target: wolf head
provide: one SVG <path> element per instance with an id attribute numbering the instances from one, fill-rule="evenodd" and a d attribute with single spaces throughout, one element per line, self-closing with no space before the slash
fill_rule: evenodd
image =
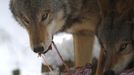
<path id="1" fill-rule="evenodd" d="M 110 3 L 107 1 L 112 1 L 112 0 L 100 0 L 101 10 L 102 8 L 101 12 L 102 18 L 101 23 L 98 28 L 97 33 L 101 46 L 101 48 L 104 52 L 103 51 L 105 58 L 103 59 L 105 59 L 104 63 L 104 67 L 103 72 L 104 70 L 104 75 L 110 75 L 117 74 L 117 75 L 126 68 L 131 61 L 134 60 L 133 57 L 134 57 L 134 53 L 133 36 L 133 27 L 134 23 L 132 22 L 133 12 L 130 6 L 128 6 L 132 4 L 131 3 L 126 0 L 113 0 L 113 2 L 114 3 L 110 2 Z M 104 8 L 105 7 L 107 8 Z M 113 74 L 110 74 L 111 73 Z"/>
<path id="2" fill-rule="evenodd" d="M 111 22 L 107 20 L 107 23 L 106 21 L 102 23 L 102 27 L 99 28 L 98 33 L 98 37 L 100 41 L 101 45 L 101 47 L 104 51 L 105 58 L 105 62 L 104 71 L 112 70 L 117 74 L 119 73 L 127 67 L 129 63 L 133 60 L 134 52 L 133 46 L 132 33 L 132 24 L 128 22 L 123 21 L 121 22 L 115 22 L 111 23 Z M 110 25 L 111 24 L 113 25 Z"/>
<path id="3" fill-rule="evenodd" d="M 64 15 L 68 13 L 69 12 L 65 12 L 66 8 L 64 5 L 65 1 L 64 3 L 60 3 L 62 2 L 58 0 L 11 0 L 10 3 L 10 8 L 12 12 L 14 17 L 28 32 L 30 39 L 31 46 L 34 51 L 34 52 L 41 53 L 47 50 L 52 41 L 52 36 L 61 29 L 64 24 L 67 17 Z"/>

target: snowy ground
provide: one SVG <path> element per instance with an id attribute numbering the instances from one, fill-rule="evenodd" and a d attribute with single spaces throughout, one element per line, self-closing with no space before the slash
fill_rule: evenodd
<path id="1" fill-rule="evenodd" d="M 13 70 L 17 68 L 21 69 L 22 73 L 22 75 L 28 75 L 25 73 L 34 73 L 35 71 L 35 74 L 40 73 L 41 61 L 37 56 L 36 54 L 35 54 L 30 50 L 28 38 L 26 31 L 21 28 L 14 20 L 12 17 L 11 13 L 10 13 L 8 5 L 9 1 L 10 0 L 0 0 L 0 11 L 1 9 L 0 16 L 0 75 L 11 75 L 12 71 Z"/>

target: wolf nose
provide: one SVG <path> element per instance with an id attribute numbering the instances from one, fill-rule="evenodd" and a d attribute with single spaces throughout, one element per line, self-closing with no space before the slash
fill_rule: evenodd
<path id="1" fill-rule="evenodd" d="M 44 47 L 42 46 L 37 46 L 39 47 L 35 47 L 34 50 L 35 53 L 43 53 L 44 49 Z"/>
<path id="2" fill-rule="evenodd" d="M 108 70 L 104 72 L 104 75 L 115 75 L 115 72 L 112 70 Z"/>

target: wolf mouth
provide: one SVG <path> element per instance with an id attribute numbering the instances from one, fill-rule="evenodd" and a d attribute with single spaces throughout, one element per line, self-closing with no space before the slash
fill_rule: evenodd
<path id="1" fill-rule="evenodd" d="M 45 54 L 50 50 L 52 50 L 52 44 L 50 44 L 47 50 L 42 53 Z"/>
<path id="2" fill-rule="evenodd" d="M 45 54 L 50 50 L 52 50 L 52 44 L 50 44 L 48 48 L 48 49 L 43 52 L 38 53 L 39 56 L 41 56 L 41 54 Z"/>

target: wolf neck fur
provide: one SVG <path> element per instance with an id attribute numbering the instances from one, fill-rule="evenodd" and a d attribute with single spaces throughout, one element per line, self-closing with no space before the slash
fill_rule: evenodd
<path id="1" fill-rule="evenodd" d="M 82 12 L 86 12 L 87 13 L 88 11 L 88 14 L 92 13 L 92 8 L 91 7 L 95 6 L 94 8 L 98 7 L 96 6 L 94 5 L 97 4 L 96 0 L 61 0 L 64 4 L 64 9 L 65 7 L 64 11 L 66 14 L 65 18 L 66 16 L 66 23 L 65 24 L 59 32 L 65 31 L 70 28 L 73 26 L 71 25 L 74 25 L 76 23 L 80 23 L 82 20 L 84 15 L 85 15 L 87 14 L 82 14 Z M 67 13 L 65 12 L 70 11 Z M 89 4 L 90 2 L 90 6 Z"/>

